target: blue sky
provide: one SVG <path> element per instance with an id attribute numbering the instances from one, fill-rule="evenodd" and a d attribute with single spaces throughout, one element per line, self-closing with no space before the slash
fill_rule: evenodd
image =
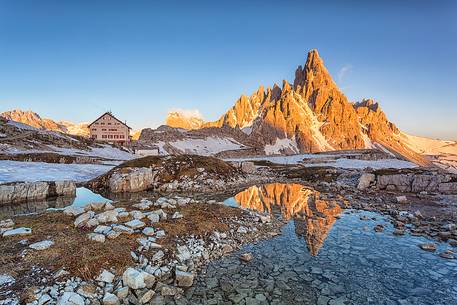
<path id="1" fill-rule="evenodd" d="M 163 122 L 167 112 L 174 108 L 198 109 L 207 120 L 215 119 L 230 107 L 241 94 L 250 94 L 261 84 L 267 86 L 285 79 L 293 81 L 295 68 L 305 62 L 307 51 L 316 47 L 333 77 L 351 101 L 369 97 L 376 99 L 392 121 L 405 131 L 413 134 L 441 138 L 457 139 L 457 1 L 321 1 L 260 1 L 207 1 L 78 1 L 12 1 L 0 0 L 0 112 L 14 108 L 31 109 L 44 116 L 59 120 L 90 121 L 106 110 L 111 110 L 135 128 L 157 126 Z"/>

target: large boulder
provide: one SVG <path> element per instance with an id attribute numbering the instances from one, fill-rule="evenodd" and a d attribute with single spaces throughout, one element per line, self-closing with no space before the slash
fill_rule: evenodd
<path id="1" fill-rule="evenodd" d="M 109 182 L 109 190 L 114 193 L 127 192 L 137 192 L 146 190 L 152 187 L 154 180 L 154 171 L 150 168 L 133 168 L 126 172 L 116 172 L 110 177 Z"/>
<path id="2" fill-rule="evenodd" d="M 364 173 L 359 179 L 358 186 L 357 186 L 359 190 L 364 190 L 368 188 L 371 184 L 375 182 L 376 178 L 374 174 L 368 173 Z"/>
<path id="3" fill-rule="evenodd" d="M 40 181 L 42 182 L 25 182 L 2 184 L 0 186 L 0 204 L 5 203 L 17 203 L 30 201 L 43 200 L 47 198 L 63 196 L 75 196 L 76 192 L 76 184 L 71 181 L 66 181 L 46 182 Z"/>

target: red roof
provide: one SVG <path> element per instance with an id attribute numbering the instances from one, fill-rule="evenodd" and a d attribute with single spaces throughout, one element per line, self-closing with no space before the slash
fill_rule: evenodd
<path id="1" fill-rule="evenodd" d="M 111 112 L 105 112 L 90 124 L 87 126 L 90 127 L 92 125 L 102 117 L 107 114 L 117 121 L 121 123 L 121 124 L 125 126 L 129 129 L 133 129 L 130 127 L 125 123 L 116 118 Z"/>

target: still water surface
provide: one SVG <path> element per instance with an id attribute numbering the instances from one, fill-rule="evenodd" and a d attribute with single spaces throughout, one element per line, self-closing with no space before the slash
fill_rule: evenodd
<path id="1" fill-rule="evenodd" d="M 270 213 L 275 216 L 288 220 L 280 236 L 245 247 L 238 252 L 209 264 L 198 278 L 196 286 L 187 293 L 187 300 L 192 304 L 220 304 L 227 302 L 234 304 L 409 304 L 457 304 L 457 261 L 440 258 L 438 254 L 450 246 L 441 243 L 436 254 L 418 249 L 418 243 L 431 242 L 426 238 L 407 235 L 399 237 L 393 235 L 393 226 L 380 214 L 362 211 L 341 209 L 335 201 L 323 199 L 319 193 L 297 184 L 270 184 L 250 188 L 226 200 L 226 204 Z M 249 263 L 240 262 L 239 254 L 251 251 L 255 258 Z M 378 233 L 372 230 L 377 223 L 385 226 L 384 232 Z"/>

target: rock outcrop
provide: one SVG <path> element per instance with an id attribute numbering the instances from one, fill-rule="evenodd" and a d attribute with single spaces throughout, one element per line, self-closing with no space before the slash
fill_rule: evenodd
<path id="1" fill-rule="evenodd" d="M 70 181 L 57 181 L 55 182 L 22 182 L 16 183 L 0 184 L 0 204 L 14 203 L 18 203 L 30 201 L 43 200 L 49 198 L 62 196 L 69 197 L 75 196 L 76 192 L 76 186 L 74 182 Z"/>
<path id="2" fill-rule="evenodd" d="M 116 167 L 107 173 L 88 182 L 87 186 L 98 191 L 116 193 L 133 192 L 137 192 L 149 190 L 154 190 L 166 192 L 175 191 L 189 191 L 193 192 L 205 189 L 224 189 L 227 183 L 231 181 L 235 182 L 242 178 L 242 172 L 225 161 L 211 157 L 192 155 L 178 155 L 165 157 L 153 156 L 128 161 Z"/>
<path id="3" fill-rule="evenodd" d="M 380 170 L 372 173 L 364 173 L 359 179 L 358 189 L 365 190 L 371 187 L 379 190 L 383 190 L 408 193 L 419 193 L 423 192 L 430 193 L 453 194 L 457 194 L 457 175 L 448 174 L 439 172 L 416 170 L 412 170 L 393 172 Z"/>

